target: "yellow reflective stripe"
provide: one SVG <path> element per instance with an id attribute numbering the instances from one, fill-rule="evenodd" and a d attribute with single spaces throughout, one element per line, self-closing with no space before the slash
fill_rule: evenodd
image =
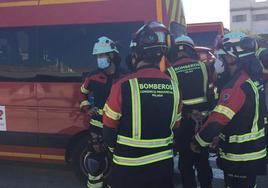
<path id="1" fill-rule="evenodd" d="M 173 151 L 171 150 L 168 150 L 160 152 L 153 154 L 144 156 L 135 158 L 121 157 L 114 154 L 113 157 L 113 162 L 120 165 L 131 166 L 137 166 L 144 165 L 160 161 L 171 158 L 173 158 Z"/>
<path id="2" fill-rule="evenodd" d="M 85 106 L 89 106 L 90 104 L 88 100 L 83 100 L 85 101 L 81 101 L 80 104 L 80 109 L 81 109 Z"/>
<path id="3" fill-rule="evenodd" d="M 180 112 L 177 116 L 176 121 L 180 121 L 182 118 L 182 114 Z"/>
<path id="4" fill-rule="evenodd" d="M 133 138 L 140 139 L 141 137 L 141 116 L 140 99 L 140 93 L 139 88 L 138 81 L 135 77 L 135 79 L 129 80 L 130 85 L 131 89 L 132 107 L 132 134 Z"/>
<path id="5" fill-rule="evenodd" d="M 179 83 L 177 75 L 173 67 L 170 67 L 167 69 L 170 75 L 171 79 L 175 81 L 178 86 L 179 86 Z"/>
<path id="6" fill-rule="evenodd" d="M 110 118 L 114 120 L 119 120 L 121 117 L 122 116 L 121 113 L 118 113 L 114 111 L 109 107 L 107 103 L 106 103 L 104 107 L 104 111 L 106 115 Z"/>
<path id="7" fill-rule="evenodd" d="M 85 94 L 89 94 L 89 90 L 86 89 L 84 85 L 85 84 L 83 84 L 80 89 L 81 93 Z"/>
<path id="8" fill-rule="evenodd" d="M 259 139 L 260 138 L 265 136 L 265 130 L 264 128 L 258 132 L 254 132 L 242 135 L 234 135 L 229 137 L 229 143 L 242 143 L 250 141 Z"/>
<path id="9" fill-rule="evenodd" d="M 195 137 L 196 141 L 203 147 L 209 146 L 211 144 L 205 141 L 200 137 L 199 133 L 197 133 Z"/>
<path id="10" fill-rule="evenodd" d="M 88 180 L 95 181 L 100 180 L 103 176 L 102 172 L 100 175 L 96 176 L 94 176 L 89 173 L 88 176 Z"/>
<path id="11" fill-rule="evenodd" d="M 207 102 L 207 97 L 201 97 L 192 99 L 183 100 L 183 104 L 189 105 L 193 105 L 202 103 Z"/>
<path id="12" fill-rule="evenodd" d="M 109 150 L 112 154 L 114 152 L 114 148 L 110 147 L 108 147 Z"/>
<path id="13" fill-rule="evenodd" d="M 103 188 L 103 182 L 93 183 L 88 182 L 87 184 L 87 188 Z"/>
<path id="14" fill-rule="evenodd" d="M 235 114 L 235 112 L 231 109 L 228 107 L 221 105 L 217 105 L 213 110 L 213 112 L 216 112 L 224 115 L 229 119 L 231 120 Z"/>
<path id="15" fill-rule="evenodd" d="M 171 80 L 172 87 L 173 91 L 173 109 L 172 118 L 170 126 L 171 130 L 172 129 L 177 121 L 178 121 L 178 117 L 180 113 L 179 111 L 178 113 L 180 95 L 177 82 L 173 80 Z"/>
<path id="16" fill-rule="evenodd" d="M 226 160 L 233 161 L 250 161 L 259 159 L 267 157 L 266 156 L 267 152 L 266 148 L 262 150 L 261 151 L 249 153 L 243 154 L 226 153 L 225 153 L 221 151 L 220 152 L 220 158 L 222 158 Z"/>
<path id="17" fill-rule="evenodd" d="M 204 94 L 203 98 L 205 99 L 205 102 L 207 102 L 207 97 L 208 81 L 208 74 L 207 69 L 205 63 L 204 63 L 200 61 L 199 60 L 199 65 L 200 65 L 203 77 L 203 88 Z"/>
<path id="18" fill-rule="evenodd" d="M 97 112 L 99 115 L 103 115 L 103 111 L 104 112 L 102 109 L 98 109 Z"/>
<path id="19" fill-rule="evenodd" d="M 90 122 L 91 125 L 101 128 L 103 128 L 103 123 L 97 120 L 91 119 Z"/>
<path id="20" fill-rule="evenodd" d="M 140 140 L 135 139 L 120 135 L 118 135 L 117 139 L 117 143 L 124 145 L 135 147 L 142 148 L 155 148 L 160 147 L 167 146 L 171 143 L 173 143 L 173 135 L 170 136 L 170 137 L 159 139 L 138 139 Z"/>
<path id="21" fill-rule="evenodd" d="M 259 83 L 255 83 L 250 79 L 249 79 L 245 82 L 248 82 L 251 86 L 255 94 L 255 114 L 253 122 L 253 126 L 252 127 L 251 132 L 257 132 L 259 128 L 258 127 L 259 111 L 259 94 L 258 89 L 256 84 L 260 84 Z"/>
<path id="22" fill-rule="evenodd" d="M 260 48 L 256 51 L 255 55 L 259 58 L 261 52 L 265 50 L 265 48 Z"/>

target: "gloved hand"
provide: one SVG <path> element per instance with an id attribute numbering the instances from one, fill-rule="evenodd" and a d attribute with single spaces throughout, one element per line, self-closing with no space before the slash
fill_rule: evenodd
<path id="1" fill-rule="evenodd" d="M 87 109 L 87 114 L 91 117 L 98 114 L 98 108 L 97 107 L 94 107 L 90 108 L 88 111 Z"/>
<path id="2" fill-rule="evenodd" d="M 105 148 L 104 149 L 103 139 L 102 135 L 95 132 L 92 132 L 91 130 L 90 135 L 90 144 L 94 150 L 95 152 L 99 153 L 104 152 Z"/>
<path id="3" fill-rule="evenodd" d="M 219 141 L 219 137 L 214 137 L 212 142 L 209 147 L 213 149 L 216 149 L 218 146 Z"/>

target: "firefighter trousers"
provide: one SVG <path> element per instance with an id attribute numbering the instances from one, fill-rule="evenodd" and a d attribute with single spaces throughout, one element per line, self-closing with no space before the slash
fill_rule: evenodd
<path id="1" fill-rule="evenodd" d="M 195 174 L 195 170 L 197 170 L 197 177 L 200 184 L 201 188 L 212 188 L 212 180 L 213 176 L 212 174 L 212 170 L 210 166 L 208 158 L 209 158 L 209 153 L 207 148 L 203 148 L 199 154 L 191 151 L 190 147 L 190 143 L 195 133 L 195 122 L 190 119 L 183 118 L 181 123 L 181 127 L 177 131 L 175 137 L 176 143 L 175 148 L 179 153 L 179 163 L 178 165 L 181 176 L 183 188 L 196 188 L 197 184 Z"/>
<path id="2" fill-rule="evenodd" d="M 226 188 L 255 188 L 257 187 L 256 182 L 256 175 L 244 175 L 224 173 L 224 177 L 225 185 Z"/>
<path id="3" fill-rule="evenodd" d="M 209 154 L 207 149 L 202 150 L 200 154 L 194 153 L 189 149 L 190 150 L 183 150 L 179 152 L 179 168 L 181 175 L 183 188 L 196 188 L 197 186 L 195 175 L 195 168 L 197 171 L 197 177 L 201 188 L 212 188 L 212 170 L 209 164 L 209 162 L 208 158 Z"/>
<path id="4" fill-rule="evenodd" d="M 139 166 L 123 166 L 115 164 L 112 165 L 111 173 L 109 177 L 108 185 L 112 188 L 173 188 L 173 159 L 168 159 L 162 161 L 153 163 L 151 164 Z"/>

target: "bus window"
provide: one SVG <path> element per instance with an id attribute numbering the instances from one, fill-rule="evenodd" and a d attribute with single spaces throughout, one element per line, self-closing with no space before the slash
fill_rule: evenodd
<path id="1" fill-rule="evenodd" d="M 83 72 L 89 72 L 96 68 L 96 58 L 92 54 L 93 47 L 96 39 L 104 35 L 118 42 L 118 46 L 119 50 L 122 55 L 122 64 L 124 64 L 124 59 L 127 54 L 129 50 L 129 45 L 131 38 L 131 34 L 144 23 L 140 22 L 129 22 L 127 23 L 116 23 L 81 25 L 48 26 L 43 26 L 39 28 L 39 59 L 40 67 L 44 68 L 42 74 L 49 75 L 57 75 L 58 77 L 73 76 L 82 75 Z"/>
<path id="2" fill-rule="evenodd" d="M 36 46 L 35 29 L 31 28 L 5 28 L 0 30 L 0 76 L 7 78 L 7 77 L 12 78 L 20 78 L 33 77 L 35 71 L 31 71 L 30 67 L 34 64 L 35 60 L 35 52 Z"/>
<path id="3" fill-rule="evenodd" d="M 212 48 L 215 46 L 213 46 L 216 36 L 217 38 L 218 32 L 216 31 L 211 31 L 207 32 L 196 32 L 188 33 L 188 35 L 192 38 L 195 43 L 195 45 L 200 46 L 204 46 Z"/>

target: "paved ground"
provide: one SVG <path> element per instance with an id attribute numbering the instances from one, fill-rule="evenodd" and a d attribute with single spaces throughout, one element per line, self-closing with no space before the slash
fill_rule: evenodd
<path id="1" fill-rule="evenodd" d="M 0 161 L 0 188 L 85 188 L 85 186 L 80 183 L 74 174 L 69 166 L 57 165 L 39 165 L 26 163 L 10 162 Z M 211 163 L 213 167 L 214 175 L 214 183 L 213 181 L 214 188 L 223 188 L 223 179 L 222 172 L 217 169 L 215 165 L 214 159 L 211 159 Z M 258 179 L 259 184 L 258 188 L 268 188 L 268 176 L 265 176 Z M 181 188 L 181 185 L 178 183 L 176 183 L 176 188 Z M 177 177 L 177 181 L 179 181 L 179 174 Z"/>

